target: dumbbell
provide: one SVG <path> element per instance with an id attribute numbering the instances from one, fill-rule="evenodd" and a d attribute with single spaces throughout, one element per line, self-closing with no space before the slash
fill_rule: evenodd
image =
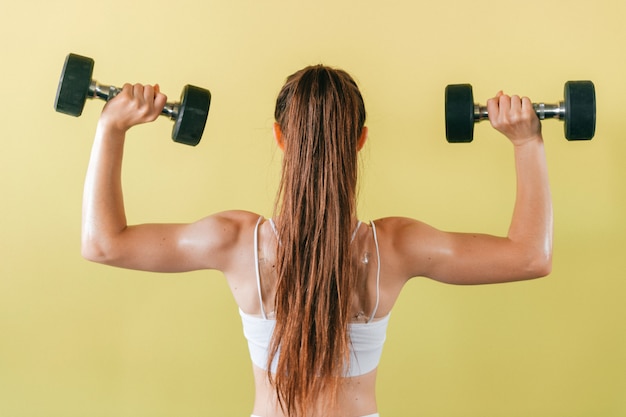
<path id="1" fill-rule="evenodd" d="M 111 99 L 121 92 L 121 88 L 100 84 L 92 79 L 94 60 L 90 58 L 70 53 L 66 58 L 59 81 L 54 106 L 56 111 L 77 117 L 81 115 L 87 98 L 97 98 L 107 101 Z M 186 85 L 183 89 L 179 103 L 166 103 L 161 114 L 175 121 L 172 133 L 172 139 L 176 142 L 194 146 L 198 144 L 202 136 L 208 115 L 211 98 L 210 92 L 202 88 L 190 85 Z"/>
<path id="2" fill-rule="evenodd" d="M 564 87 L 564 100 L 556 104 L 533 103 L 533 107 L 540 120 L 552 118 L 563 120 L 566 139 L 571 141 L 578 140 L 591 140 L 595 133 L 596 113 L 595 85 L 590 81 L 567 81 Z M 446 86 L 445 93 L 445 112 L 446 134 L 447 141 L 451 143 L 469 142 L 473 140 L 474 124 L 482 120 L 488 119 L 488 112 L 486 107 L 474 103 L 471 84 L 455 84 Z"/>

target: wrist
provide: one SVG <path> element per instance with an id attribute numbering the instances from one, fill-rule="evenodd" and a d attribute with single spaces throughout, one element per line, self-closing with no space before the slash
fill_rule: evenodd
<path id="1" fill-rule="evenodd" d="M 541 133 L 539 132 L 525 138 L 512 141 L 513 145 L 517 149 L 536 146 L 543 146 L 543 138 Z"/>
<path id="2" fill-rule="evenodd" d="M 111 140 L 117 140 L 121 141 L 124 140 L 126 133 L 128 129 L 121 126 L 113 120 L 109 119 L 105 117 L 101 117 L 98 122 L 97 127 L 97 137 L 104 139 Z"/>

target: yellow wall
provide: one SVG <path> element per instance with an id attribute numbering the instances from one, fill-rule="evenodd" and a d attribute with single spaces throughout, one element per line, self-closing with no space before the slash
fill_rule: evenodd
<path id="1" fill-rule="evenodd" d="M 95 78 L 104 83 L 156 82 L 176 101 L 184 84 L 204 85 L 213 92 L 213 103 L 203 141 L 194 149 L 170 141 L 171 123 L 164 119 L 131 132 L 123 174 L 130 222 L 191 221 L 217 210 L 240 207 L 270 215 L 280 156 L 271 140 L 273 101 L 286 75 L 305 65 L 320 62 L 348 69 L 360 82 L 369 110 L 370 141 L 363 155 L 364 168 L 360 206 L 363 219 L 394 215 L 412 215 L 444 229 L 505 234 L 514 192 L 511 147 L 485 124 L 478 125 L 473 145 L 449 145 L 444 140 L 443 93 L 446 83 L 471 82 L 481 103 L 500 89 L 550 103 L 561 99 L 567 79 L 592 79 L 598 96 L 597 136 L 589 143 L 566 143 L 561 121 L 544 122 L 556 216 L 554 270 L 549 279 L 487 287 L 459 288 L 419 279 L 409 283 L 395 310 L 379 374 L 379 400 L 381 416 L 538 416 L 626 416 L 626 255 L 626 221 L 625 140 L 626 2 L 613 0 L 441 1 L 283 1 L 151 0 L 95 2 L 73 0 L 4 2 L 0 16 L 0 85 L 2 132 L 0 144 L 0 417 L 53 416 L 245 416 L 251 412 L 252 386 L 248 357 L 235 305 L 220 274 L 203 272 L 171 276 L 119 270 L 89 263 L 79 256 L 79 230 L 82 183 L 101 102 L 90 102 L 79 119 L 55 113 L 52 105 L 64 56 L 71 51 L 95 58 Z"/>

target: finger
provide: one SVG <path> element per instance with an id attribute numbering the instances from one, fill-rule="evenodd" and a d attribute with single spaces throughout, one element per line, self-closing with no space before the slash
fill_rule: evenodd
<path id="1" fill-rule="evenodd" d="M 506 117 L 510 112 L 511 108 L 511 97 L 507 95 L 503 94 L 499 97 L 498 103 L 499 101 L 499 106 L 500 114 L 502 117 Z"/>
<path id="2" fill-rule="evenodd" d="M 500 111 L 499 106 L 499 100 L 502 95 L 503 95 L 503 91 L 501 89 L 494 97 L 487 100 L 487 108 L 488 114 L 490 121 L 496 120 L 498 117 Z"/>
<path id="3" fill-rule="evenodd" d="M 157 92 L 154 99 L 154 107 L 160 111 L 162 111 L 167 101 L 167 97 L 166 95 L 159 92 Z"/>
<path id="4" fill-rule="evenodd" d="M 117 95 L 124 94 L 132 96 L 133 92 L 133 87 L 131 84 L 127 83 L 124 83 L 120 91 Z"/>
<path id="5" fill-rule="evenodd" d="M 494 97 L 487 100 L 487 104 L 488 103 L 491 101 L 495 101 L 497 103 L 499 102 L 499 98 L 503 95 L 503 93 L 501 89 Z"/>
<path id="6" fill-rule="evenodd" d="M 168 97 L 160 92 L 160 87 L 157 83 L 153 86 L 149 85 L 145 86 L 144 94 L 145 100 L 151 104 L 151 109 L 153 108 L 160 113 L 165 105 Z"/>
<path id="7" fill-rule="evenodd" d="M 521 103 L 522 111 L 533 111 L 534 113 L 534 108 L 532 103 L 530 99 L 527 97 L 522 97 L 521 99 Z"/>
<path id="8" fill-rule="evenodd" d="M 521 112 L 522 104 L 521 99 L 518 95 L 515 95 L 511 96 L 511 113 Z"/>
<path id="9" fill-rule="evenodd" d="M 133 87 L 133 97 L 137 99 L 142 99 L 143 101 L 143 96 L 144 88 L 142 84 L 134 84 Z"/>
<path id="10" fill-rule="evenodd" d="M 152 103 L 154 100 L 155 96 L 155 92 L 154 87 L 150 85 L 147 85 L 143 87 L 143 99 L 148 103 Z"/>
<path id="11" fill-rule="evenodd" d="M 521 102 L 522 100 L 522 112 L 526 118 L 535 119 L 539 120 L 539 117 L 532 102 L 531 101 L 528 97 L 522 97 Z"/>

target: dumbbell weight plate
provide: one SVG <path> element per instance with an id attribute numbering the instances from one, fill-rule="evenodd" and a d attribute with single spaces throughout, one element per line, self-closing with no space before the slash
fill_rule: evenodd
<path id="1" fill-rule="evenodd" d="M 569 81 L 565 84 L 564 91 L 565 119 L 564 122 L 565 138 L 569 140 L 588 140 L 592 139 L 595 133 L 596 117 L 596 101 L 594 84 L 590 81 Z"/>
<path id="2" fill-rule="evenodd" d="M 91 82 L 94 65 L 94 59 L 73 54 L 69 54 L 66 58 L 59 82 L 54 105 L 56 111 L 74 116 L 81 116 L 84 107 Z"/>
<path id="3" fill-rule="evenodd" d="M 457 84 L 455 85 L 448 85 L 445 90 L 445 112 L 446 134 L 447 141 L 451 143 L 470 142 L 473 140 L 474 123 L 474 106 L 472 86 L 469 84 Z"/>
<path id="4" fill-rule="evenodd" d="M 176 119 L 172 132 L 172 139 L 177 142 L 193 146 L 197 145 L 201 139 L 208 115 L 211 99 L 211 95 L 208 90 L 198 87 L 186 84 L 181 95 L 181 99 L 178 116 Z"/>

